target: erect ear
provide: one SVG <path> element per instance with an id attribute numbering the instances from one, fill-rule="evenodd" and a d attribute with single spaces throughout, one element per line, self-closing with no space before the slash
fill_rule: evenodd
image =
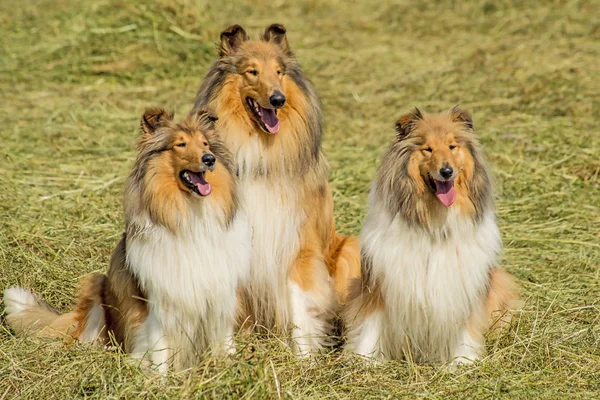
<path id="1" fill-rule="evenodd" d="M 396 123 L 395 128 L 397 135 L 398 139 L 403 139 L 410 134 L 413 128 L 416 121 L 424 118 L 420 110 L 416 106 L 414 111 L 410 113 L 404 115 L 400 117 Z"/>
<path id="2" fill-rule="evenodd" d="M 267 27 L 261 39 L 266 42 L 270 42 L 279 46 L 284 53 L 291 55 L 292 53 L 287 40 L 286 32 L 286 28 L 281 24 L 273 24 Z"/>
<path id="3" fill-rule="evenodd" d="M 457 105 L 455 106 L 454 106 L 450 112 L 452 117 L 453 121 L 462 123 L 466 127 L 469 129 L 473 130 L 473 123 L 471 114 L 467 111 L 462 109 Z"/>
<path id="4" fill-rule="evenodd" d="M 204 106 L 195 110 L 192 112 L 193 116 L 197 119 L 203 129 L 210 130 L 215 130 L 215 124 L 218 119 L 215 111 L 212 107 L 208 106 Z"/>
<path id="5" fill-rule="evenodd" d="M 223 31 L 220 36 L 219 53 L 220 57 L 230 56 L 234 53 L 241 43 L 242 43 L 250 38 L 246 33 L 244 29 L 239 25 L 232 25 Z"/>
<path id="6" fill-rule="evenodd" d="M 169 112 L 162 108 L 152 107 L 154 108 L 147 108 L 144 113 L 141 119 L 141 132 L 144 134 L 153 134 L 156 130 L 158 128 L 166 122 L 173 120 L 174 116 L 173 112 Z"/>

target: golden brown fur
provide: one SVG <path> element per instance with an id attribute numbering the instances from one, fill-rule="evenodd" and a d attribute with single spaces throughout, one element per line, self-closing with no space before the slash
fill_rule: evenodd
<path id="1" fill-rule="evenodd" d="M 329 249 L 326 253 L 328 257 L 326 261 L 330 274 L 333 278 L 334 287 L 338 302 L 341 304 L 345 304 L 351 290 L 352 282 L 360 277 L 360 262 L 359 241 L 358 237 L 348 236 L 343 236 L 338 234 L 334 234 L 330 243 Z"/>
<path id="2" fill-rule="evenodd" d="M 144 210 L 148 210 L 154 223 L 167 227 L 172 231 L 176 231 L 180 224 L 186 217 L 188 207 L 186 203 L 192 193 L 178 177 L 182 171 L 195 168 L 199 158 L 204 154 L 218 152 L 221 162 L 217 163 L 214 170 L 207 173 L 207 180 L 214 185 L 215 193 L 226 213 L 225 218 L 230 219 L 238 203 L 235 196 L 232 158 L 223 146 L 212 127 L 216 118 L 212 112 L 201 109 L 198 113 L 191 115 L 178 124 L 172 121 L 173 116 L 161 109 L 148 109 L 142 118 L 141 127 L 142 133 L 139 144 L 139 154 L 126 188 L 125 214 L 128 233 L 138 228 L 130 219 Z M 186 144 L 179 148 L 178 144 Z M 161 134 L 168 131 L 170 134 Z"/>
<path id="3" fill-rule="evenodd" d="M 286 275 L 319 304 L 323 318 L 331 311 L 335 300 L 344 301 L 350 279 L 360 275 L 358 241 L 354 238 L 346 238 L 335 233 L 332 196 L 328 183 L 328 167 L 320 148 L 322 132 L 322 118 L 319 101 L 315 89 L 302 72 L 289 46 L 284 26 L 275 24 L 267 27 L 260 40 L 251 40 L 240 25 L 235 25 L 222 32 L 218 59 L 208 73 L 198 92 L 194 107 L 213 106 L 219 115 L 218 126 L 229 149 L 233 152 L 242 187 L 259 186 L 276 192 L 270 200 L 289 210 L 290 226 L 298 224 L 297 240 L 290 239 L 291 247 L 298 247 L 291 263 L 279 267 Z M 284 302 L 280 305 L 276 300 L 284 295 L 272 294 L 279 289 L 254 289 L 250 287 L 239 295 L 246 298 L 240 302 L 244 321 L 248 319 L 271 329 L 285 328 L 289 320 Z M 251 102 L 256 101 L 263 111 L 274 109 L 280 125 L 276 133 L 271 132 L 252 109 Z M 262 213 L 255 208 L 266 205 L 253 203 L 254 199 L 249 194 L 244 197 L 250 212 Z M 285 103 L 282 107 L 271 104 L 271 96 L 279 93 L 285 95 Z M 327 282 L 329 275 L 334 279 L 335 295 Z M 280 247 L 267 251 L 277 254 L 288 250 Z M 253 287 L 265 287 L 258 281 Z M 287 284 L 280 281 L 279 286 Z"/>
<path id="4" fill-rule="evenodd" d="M 470 114 L 456 107 L 446 113 L 425 115 L 418 110 L 403 116 L 396 123 L 396 138 L 384 157 L 371 190 L 369 210 L 361 235 L 362 249 L 362 278 L 353 284 L 348 304 L 344 311 L 344 320 L 349 332 L 348 349 L 363 355 L 380 358 L 399 358 L 409 356 L 420 362 L 435 362 L 475 358 L 481 355 L 484 341 L 483 336 L 489 329 L 505 325 L 510 319 L 509 310 L 517 306 L 518 296 L 514 279 L 504 270 L 496 266 L 497 255 L 501 248 L 500 236 L 495 222 L 490 179 L 474 131 Z M 455 197 L 446 195 L 455 191 Z"/>
<path id="5" fill-rule="evenodd" d="M 518 295 L 518 286 L 513 276 L 499 266 L 490 271 L 490 278 L 489 289 L 487 293 L 485 305 L 485 316 L 488 318 L 483 328 L 494 331 L 507 326 L 511 319 L 511 315 L 510 310 L 514 310 L 523 305 Z"/>
<path id="6" fill-rule="evenodd" d="M 7 310 L 6 320 L 8 324 L 17 334 L 34 333 L 42 337 L 55 338 L 63 338 L 72 339 L 71 335 L 77 330 L 77 321 L 74 313 L 60 315 L 59 312 L 46 303 L 38 300 L 36 303 L 24 310 L 18 313 L 10 313 L 10 309 Z"/>
<path id="7" fill-rule="evenodd" d="M 182 181 L 181 175 L 182 171 L 195 171 L 205 167 L 204 156 L 208 154 L 217 157 L 213 168 L 204 169 L 206 180 L 213 188 L 209 198 L 214 210 L 220 210 L 223 224 L 228 226 L 237 210 L 236 179 L 230 154 L 221 143 L 214 128 L 215 117 L 212 111 L 203 108 L 192 114 L 179 123 L 173 122 L 173 115 L 162 109 L 152 108 L 146 110 L 141 120 L 141 136 L 139 140 L 139 151 L 133 170 L 126 183 L 125 198 L 125 211 L 126 231 L 112 255 L 108 274 L 91 274 L 81 280 L 78 300 L 72 312 L 61 315 L 47 304 L 25 293 L 22 289 L 12 287 L 13 307 L 6 318 L 9 324 L 18 334 L 29 330 L 45 337 L 63 337 L 69 340 L 97 341 L 106 344 L 114 340 L 127 352 L 133 351 L 139 327 L 147 318 L 149 311 L 147 296 L 127 260 L 127 244 L 146 231 L 163 227 L 177 235 L 194 207 L 203 200 Z M 91 323 L 100 324 L 91 338 L 89 332 Z M 101 314 L 93 313 L 96 307 L 101 307 Z M 19 302 L 19 297 L 29 302 Z"/>
<path id="8" fill-rule="evenodd" d="M 327 176 L 327 167 L 320 151 L 320 144 L 323 124 L 319 101 L 314 87 L 303 75 L 297 62 L 289 50 L 284 27 L 275 25 L 268 27 L 261 41 L 250 41 L 242 28 L 236 25 L 229 28 L 221 34 L 221 46 L 220 57 L 212 67 L 199 90 L 194 108 L 210 105 L 218 112 L 220 130 L 226 132 L 225 141 L 234 153 L 241 148 L 247 147 L 251 140 L 257 139 L 261 146 L 260 152 L 265 160 L 258 166 L 239 164 L 240 174 L 303 176 L 309 174 L 309 185 L 315 190 Z M 284 91 L 286 100 L 285 105 L 277 111 L 281 124 L 280 133 L 273 135 L 265 134 L 256 116 L 251 110 L 245 99 L 250 96 L 264 106 L 268 106 L 270 95 L 277 90 Z M 283 31 L 280 43 L 265 38 L 272 37 L 271 30 Z M 258 77 L 248 73 L 253 70 L 258 71 Z"/>
<path id="9" fill-rule="evenodd" d="M 491 181 L 485 169 L 484 162 L 480 154 L 479 145 L 465 121 L 470 120 L 470 115 L 465 111 L 455 108 L 449 114 L 429 115 L 425 119 L 419 110 L 401 117 L 396 124 L 397 137 L 384 159 L 385 164 L 390 164 L 389 168 L 380 168 L 377 179 L 381 183 L 378 187 L 379 193 L 385 200 L 392 212 L 400 212 L 411 223 L 429 226 L 435 223 L 436 215 L 445 213 L 445 208 L 429 189 L 427 175 L 439 169 L 444 163 L 448 163 L 461 171 L 454 182 L 457 193 L 456 205 L 464 214 L 476 219 L 480 217 L 483 209 L 491 204 Z M 456 147 L 450 150 L 451 145 Z"/>

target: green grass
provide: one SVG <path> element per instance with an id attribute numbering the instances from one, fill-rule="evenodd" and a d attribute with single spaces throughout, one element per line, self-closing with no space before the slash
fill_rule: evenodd
<path id="1" fill-rule="evenodd" d="M 346 234 L 358 234 L 365 213 L 367 192 L 382 152 L 392 139 L 395 118 L 416 105 L 425 110 L 440 111 L 459 103 L 471 111 L 495 175 L 499 221 L 506 248 L 501 262 L 519 281 L 526 304 L 507 333 L 488 342 L 488 356 L 481 362 L 449 374 L 441 368 L 398 362 L 369 366 L 354 357 L 337 354 L 321 355 L 310 361 L 295 359 L 277 338 L 241 338 L 239 354 L 227 360 L 208 360 L 191 373 L 161 379 L 128 363 L 126 356 L 79 344 L 49 343 L 29 338 L 15 338 L 0 321 L 0 398 L 162 398 L 175 397 L 320 398 L 600 398 L 600 126 L 600 9 L 597 1 L 476 1 L 396 2 L 287 0 L 246 2 L 173 0 L 134 3 L 123 0 L 1 0 L 0 13 L 0 290 L 16 284 L 30 288 L 64 311 L 70 307 L 79 277 L 93 271 L 105 271 L 123 226 L 121 202 L 124 179 L 132 164 L 139 117 L 145 106 L 160 105 L 174 109 L 181 116 L 191 108 L 198 85 L 215 56 L 214 44 L 222 28 L 240 22 L 254 37 L 273 21 L 288 27 L 290 44 L 321 95 L 327 126 L 323 147 L 329 160 L 339 229 Z"/>

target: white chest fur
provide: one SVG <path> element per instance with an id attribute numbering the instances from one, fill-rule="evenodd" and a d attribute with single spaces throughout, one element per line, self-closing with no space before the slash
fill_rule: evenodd
<path id="1" fill-rule="evenodd" d="M 252 244 L 251 267 L 249 286 L 254 316 L 260 323 L 270 328 L 286 326 L 289 321 L 289 310 L 287 284 L 289 269 L 298 252 L 300 244 L 300 228 L 305 218 L 298 205 L 299 197 L 296 187 L 289 181 L 281 181 L 246 177 L 241 186 L 241 199 L 251 227 L 251 238 Z"/>
<path id="2" fill-rule="evenodd" d="M 475 305 L 480 303 L 489 280 L 489 271 L 495 264 L 497 255 L 501 247 L 500 236 L 492 213 L 485 214 L 481 223 L 475 224 L 459 215 L 455 208 L 449 209 L 447 220 L 443 228 L 446 234 L 433 237 L 429 232 L 409 226 L 397 216 L 393 221 L 387 212 L 375 204 L 370 211 L 361 236 L 363 251 L 371 258 L 373 275 L 379 282 L 385 305 L 381 349 L 391 357 L 401 357 L 408 339 L 414 357 L 422 361 L 445 361 L 449 358 Z"/>
<path id="3" fill-rule="evenodd" d="M 171 348 L 184 349 L 194 347 L 195 351 L 200 351 L 226 336 L 235 319 L 237 283 L 246 279 L 249 268 L 248 260 L 250 249 L 248 224 L 243 214 L 238 212 L 235 218 L 228 227 L 221 223 L 219 210 L 212 210 L 211 203 L 205 202 L 202 207 L 192 210 L 184 227 L 175 235 L 162 227 L 147 225 L 143 233 L 129 240 L 127 244 L 127 262 L 147 293 L 152 316 L 165 334 Z"/>

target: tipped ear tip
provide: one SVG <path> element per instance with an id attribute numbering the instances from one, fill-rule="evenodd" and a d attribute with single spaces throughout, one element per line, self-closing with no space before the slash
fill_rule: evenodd
<path id="1" fill-rule="evenodd" d="M 451 110 L 451 112 L 455 114 L 466 115 L 470 115 L 470 113 L 468 110 L 461 108 L 459 104 L 456 104 Z"/>
<path id="2" fill-rule="evenodd" d="M 244 30 L 241 25 L 237 24 L 235 24 L 226 28 L 221 34 L 221 36 L 228 36 Z"/>
<path id="3" fill-rule="evenodd" d="M 151 133 L 164 121 L 168 121 L 173 120 L 174 116 L 174 112 L 165 110 L 164 108 L 156 107 L 147 107 L 144 112 L 141 119 L 141 123 L 142 131 L 146 133 Z"/>
<path id="4" fill-rule="evenodd" d="M 241 37 L 243 41 L 244 40 L 247 40 L 248 37 L 245 31 L 242 27 L 242 26 L 236 24 L 228 27 L 220 34 L 220 38 L 222 42 L 231 40 L 231 38 L 237 37 Z"/>
<path id="5" fill-rule="evenodd" d="M 472 130 L 473 126 L 472 114 L 467 110 L 460 108 L 458 104 L 452 108 L 451 113 L 453 117 L 462 121 L 470 128 L 471 128 Z"/>
<path id="6" fill-rule="evenodd" d="M 147 107 L 144 111 L 142 118 L 146 119 L 154 117 L 163 117 L 163 116 L 172 118 L 173 116 L 173 112 L 170 112 L 165 109 L 161 107 Z"/>
<path id="7" fill-rule="evenodd" d="M 284 34 L 286 33 L 286 29 L 284 25 L 283 24 L 275 23 L 273 24 L 271 24 L 268 28 L 268 30 L 276 31 L 277 33 Z"/>
<path id="8" fill-rule="evenodd" d="M 416 121 L 423 119 L 423 115 L 421 111 L 415 106 L 413 112 L 401 115 L 397 121 L 396 120 L 395 129 L 401 139 L 402 138 L 406 137 L 412 130 Z"/>
<path id="9" fill-rule="evenodd" d="M 262 41 L 272 42 L 280 46 L 287 52 L 291 54 L 287 41 L 286 34 L 286 28 L 281 24 L 270 24 L 265 30 L 262 36 Z"/>
<path id="10" fill-rule="evenodd" d="M 222 32 L 220 36 L 220 42 L 217 46 L 219 50 L 219 55 L 222 57 L 227 55 L 231 55 L 235 48 L 239 46 L 241 42 L 248 40 L 249 38 L 245 31 L 241 26 L 236 24 L 229 27 Z"/>

